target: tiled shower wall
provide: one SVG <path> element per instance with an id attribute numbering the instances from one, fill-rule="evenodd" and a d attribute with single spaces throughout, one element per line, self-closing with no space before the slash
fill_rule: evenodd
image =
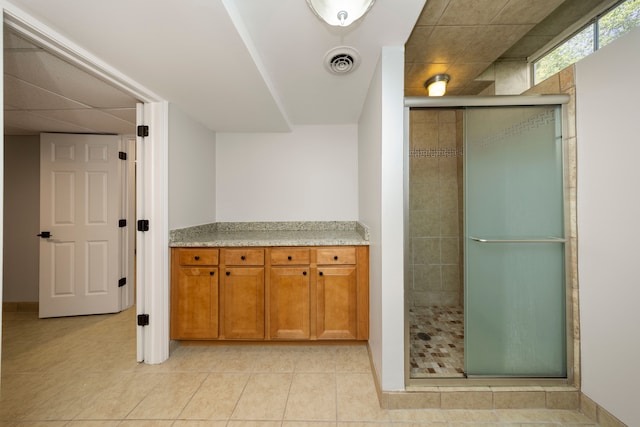
<path id="1" fill-rule="evenodd" d="M 463 235 L 462 220 L 462 111 L 449 109 L 413 109 L 410 114 L 410 146 L 409 158 L 410 170 L 409 181 L 410 267 L 412 284 L 409 295 L 412 306 L 457 306 L 462 304 L 463 293 L 461 236 Z"/>

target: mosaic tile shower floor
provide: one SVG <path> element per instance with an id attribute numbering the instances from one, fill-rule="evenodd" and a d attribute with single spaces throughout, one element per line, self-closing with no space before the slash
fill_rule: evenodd
<path id="1" fill-rule="evenodd" d="M 459 378 L 464 376 L 464 312 L 462 307 L 431 306 L 433 307 L 412 307 L 410 311 L 410 378 Z"/>

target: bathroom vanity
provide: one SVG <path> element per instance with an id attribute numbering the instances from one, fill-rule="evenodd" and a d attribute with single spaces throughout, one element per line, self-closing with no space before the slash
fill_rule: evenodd
<path id="1" fill-rule="evenodd" d="M 320 340 L 367 340 L 369 335 L 369 251 L 367 230 L 356 222 L 311 222 L 287 223 L 219 223 L 173 231 L 171 235 L 171 338 L 177 340 L 313 341 Z"/>

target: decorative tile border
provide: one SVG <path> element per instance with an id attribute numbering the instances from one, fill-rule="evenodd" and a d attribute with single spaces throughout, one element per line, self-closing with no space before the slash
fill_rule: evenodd
<path id="1" fill-rule="evenodd" d="M 446 158 L 459 157 L 463 156 L 463 149 L 453 148 L 440 148 L 436 149 L 413 149 L 409 150 L 409 158 Z"/>

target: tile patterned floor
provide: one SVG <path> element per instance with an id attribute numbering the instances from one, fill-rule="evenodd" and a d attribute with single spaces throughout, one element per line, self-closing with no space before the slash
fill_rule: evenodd
<path id="1" fill-rule="evenodd" d="M 595 427 L 588 418 L 576 411 L 524 410 L 384 410 L 379 407 L 366 346 L 180 346 L 165 363 L 158 365 L 136 364 L 135 359 L 135 311 L 129 310 L 121 314 L 40 320 L 35 313 L 3 313 L 2 379 L 0 393 L 0 427 L 60 427 L 65 426 L 112 427 L 223 427 L 369 427 L 392 426 L 485 427 L 557 426 Z"/>
<path id="2" fill-rule="evenodd" d="M 463 308 L 456 307 L 433 306 L 435 307 L 412 307 L 410 311 L 410 378 L 455 378 L 464 377 L 464 325 Z"/>

